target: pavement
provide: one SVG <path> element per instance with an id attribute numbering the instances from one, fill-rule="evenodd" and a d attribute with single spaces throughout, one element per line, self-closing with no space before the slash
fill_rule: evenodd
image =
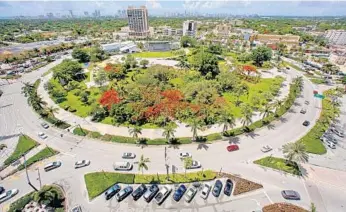
<path id="1" fill-rule="evenodd" d="M 335 186 L 330 186 L 326 178 L 322 178 L 317 181 L 293 176 L 267 168 L 263 168 L 252 163 L 253 160 L 270 155 L 280 156 L 282 144 L 295 141 L 307 133 L 318 119 L 321 109 L 321 101 L 313 97 L 313 90 L 318 88 L 313 85 L 304 77 L 304 88 L 302 93 L 290 110 L 279 120 L 274 122 L 269 126 L 244 135 L 238 136 L 229 140 L 218 141 L 212 144 L 195 144 L 175 146 L 139 146 L 98 141 L 83 137 L 78 137 L 64 131 L 51 127 L 45 131 L 40 125 L 41 120 L 27 104 L 26 98 L 20 92 L 22 85 L 19 81 L 9 85 L 1 86 L 4 93 L 0 100 L 0 106 L 11 105 L 0 109 L 1 115 L 1 136 L 8 136 L 18 132 L 17 125 L 21 131 L 40 142 L 60 151 L 60 154 L 33 165 L 27 172 L 34 186 L 39 187 L 38 171 L 40 171 L 42 184 L 58 183 L 63 187 L 67 195 L 67 206 L 71 207 L 78 204 L 83 206 L 83 211 L 231 211 L 249 211 L 258 209 L 262 206 L 274 202 L 290 202 L 308 209 L 312 202 L 321 204 L 321 211 L 343 212 L 343 205 L 346 201 L 339 188 L 340 181 L 334 181 Z M 133 152 L 138 156 L 143 155 L 150 158 L 149 169 L 143 173 L 166 173 L 166 163 L 170 167 L 175 166 L 178 172 L 184 172 L 183 163 L 178 157 L 179 152 L 190 152 L 194 160 L 200 161 L 204 170 L 209 169 L 231 173 L 249 180 L 262 184 L 264 188 L 241 197 L 232 199 L 222 198 L 215 200 L 210 197 L 206 203 L 196 198 L 196 203 L 188 205 L 181 203 L 173 203 L 170 199 L 162 206 L 157 206 L 153 203 L 147 204 L 142 202 L 134 203 L 128 199 L 118 205 L 114 200 L 105 202 L 101 196 L 92 201 L 88 201 L 83 174 L 98 171 L 113 171 L 112 166 L 114 162 L 122 161 L 121 156 L 123 152 Z M 9 204 L 33 189 L 27 184 L 25 172 L 21 171 L 1 182 L 6 189 L 19 188 L 19 194 L 4 203 L 0 204 L 0 208 L 5 212 Z M 292 189 L 299 192 L 302 199 L 298 201 L 290 201 L 283 199 L 279 191 L 284 189 Z M 50 64 L 49 66 L 23 76 L 22 81 L 34 81 L 55 64 Z M 55 160 L 59 160 L 63 163 L 62 167 L 49 172 L 43 172 L 44 163 Z M 84 159 L 91 159 L 91 165 L 82 169 L 74 170 L 74 162 Z M 225 147 L 230 143 L 237 143 L 240 147 L 239 151 L 228 153 Z M 259 150 L 264 144 L 273 146 L 273 152 L 263 153 Z M 37 135 L 38 131 L 44 131 L 49 137 L 45 140 L 40 140 Z M 304 120 L 309 120 L 311 124 L 308 128 L 301 125 Z M 299 114 L 300 109 L 304 106 L 308 109 L 306 114 Z M 316 186 L 321 196 L 312 195 L 317 192 L 313 186 L 311 190 L 309 185 Z M 138 167 L 135 163 L 131 173 L 138 173 Z M 292 75 L 301 75 L 296 70 L 290 70 Z M 165 147 L 167 148 L 167 163 L 165 159 Z M 305 100 L 309 101 L 310 105 L 304 105 Z M 131 161 L 137 162 L 137 158 Z M 61 138 L 61 133 L 65 135 Z"/>

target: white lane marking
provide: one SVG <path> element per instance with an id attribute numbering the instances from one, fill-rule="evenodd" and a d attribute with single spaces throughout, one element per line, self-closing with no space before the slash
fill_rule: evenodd
<path id="1" fill-rule="evenodd" d="M 72 157 L 74 157 L 75 159 L 76 156 L 77 155 L 65 152 L 60 152 L 61 154 L 66 155 Z"/>
<path id="2" fill-rule="evenodd" d="M 263 191 L 266 196 L 270 202 L 272 205 L 273 203 L 273 202 L 269 196 L 266 192 L 267 191 Z"/>

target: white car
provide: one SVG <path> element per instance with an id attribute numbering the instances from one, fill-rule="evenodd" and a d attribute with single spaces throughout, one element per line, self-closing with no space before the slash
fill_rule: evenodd
<path id="1" fill-rule="evenodd" d="M 192 163 L 190 167 L 187 168 L 189 169 L 194 169 L 201 168 L 201 163 L 198 161 L 192 161 Z"/>
<path id="2" fill-rule="evenodd" d="M 181 159 L 191 157 L 193 156 L 189 153 L 187 152 L 183 152 L 179 154 L 179 156 Z"/>
<path id="3" fill-rule="evenodd" d="M 270 145 L 266 145 L 262 147 L 261 150 L 261 151 L 265 153 L 271 151 L 273 149 Z"/>
<path id="4" fill-rule="evenodd" d="M 41 139 L 46 139 L 48 137 L 45 133 L 41 132 L 39 132 L 38 135 Z"/>
<path id="5" fill-rule="evenodd" d="M 211 185 L 209 183 L 205 183 L 203 186 L 202 191 L 200 195 L 203 199 L 207 199 L 209 195 L 211 189 Z"/>
<path id="6" fill-rule="evenodd" d="M 194 187 L 190 187 L 187 191 L 185 195 L 185 201 L 189 203 L 190 203 L 196 194 L 197 193 L 197 189 Z"/>
<path id="7" fill-rule="evenodd" d="M 1 203 L 11 198 L 16 195 L 19 191 L 18 189 L 13 189 L 8 191 L 7 191 L 0 195 L 0 203 Z"/>
<path id="8" fill-rule="evenodd" d="M 82 161 L 77 161 L 75 164 L 75 168 L 78 169 L 76 168 L 80 168 L 90 165 L 90 160 L 80 160 Z"/>
<path id="9" fill-rule="evenodd" d="M 155 202 L 159 205 L 161 205 L 166 198 L 171 192 L 172 191 L 172 187 L 168 185 L 166 185 L 162 187 L 160 191 L 156 194 L 155 198 Z"/>
<path id="10" fill-rule="evenodd" d="M 123 153 L 122 158 L 125 159 L 134 159 L 136 156 L 136 154 L 128 152 L 124 152 L 126 153 Z"/>

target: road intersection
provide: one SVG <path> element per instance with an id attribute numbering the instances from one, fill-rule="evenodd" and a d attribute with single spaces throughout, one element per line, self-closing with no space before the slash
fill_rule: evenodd
<path id="1" fill-rule="evenodd" d="M 280 195 L 281 189 L 293 189 L 300 193 L 302 200 L 293 203 L 309 209 L 310 202 L 319 201 L 320 196 L 310 195 L 316 192 L 306 185 L 305 179 L 285 174 L 255 165 L 252 161 L 267 155 L 282 156 L 281 148 L 283 144 L 297 140 L 308 132 L 318 118 L 321 110 L 321 101 L 313 97 L 313 90 L 317 88 L 304 78 L 304 88 L 302 94 L 296 101 L 293 107 L 279 120 L 274 122 L 268 127 L 263 128 L 251 133 L 236 137 L 231 140 L 218 141 L 212 144 L 195 144 L 176 146 L 167 146 L 168 165 L 177 167 L 177 172 L 183 172 L 183 165 L 177 154 L 186 151 L 192 153 L 193 159 L 200 161 L 204 169 L 222 170 L 262 184 L 264 189 L 233 199 L 220 199 L 220 202 L 213 201 L 207 202 L 196 202 L 190 205 L 182 204 L 169 204 L 158 207 L 153 204 L 136 203 L 129 200 L 118 205 L 114 202 L 105 202 L 102 196 L 92 201 L 88 200 L 83 177 L 85 173 L 99 171 L 113 171 L 112 166 L 114 162 L 122 161 L 121 156 L 123 152 L 133 152 L 138 156 L 143 155 L 150 158 L 149 170 L 144 173 L 166 173 L 164 154 L 164 146 L 141 146 L 102 142 L 88 138 L 75 136 L 67 132 L 52 127 L 43 131 L 49 136 L 45 141 L 38 139 L 37 132 L 42 131 L 41 121 L 36 113 L 27 105 L 26 99 L 20 92 L 23 85 L 19 82 L 3 86 L 4 94 L 0 101 L 0 106 L 11 105 L 1 109 L 1 126 L 0 132 L 2 136 L 8 136 L 15 135 L 21 132 L 26 134 L 42 143 L 42 145 L 48 145 L 62 153 L 29 168 L 29 175 L 35 185 L 38 186 L 36 166 L 41 170 L 42 184 L 58 183 L 64 186 L 68 199 L 68 206 L 72 207 L 77 204 L 83 205 L 84 211 L 171 211 L 170 209 L 178 211 L 249 211 L 258 209 L 272 202 L 286 202 Z M 26 181 L 24 172 L 20 172 L 0 182 L 6 188 L 19 188 L 20 194 L 0 206 L 5 209 L 9 203 L 32 190 Z M 23 76 L 22 81 L 27 82 L 33 82 L 60 60 L 55 62 L 37 71 Z M 332 201 L 321 203 L 325 205 L 335 201 L 342 201 L 339 196 L 340 190 L 324 186 L 323 189 Z M 48 172 L 43 172 L 43 163 L 55 160 L 61 160 L 63 164 L 61 168 Z M 91 166 L 76 170 L 73 165 L 78 160 L 91 159 Z M 230 153 L 225 150 L 229 142 L 239 144 L 241 150 Z M 303 115 L 298 112 L 306 99 L 311 103 L 307 107 L 307 113 Z M 269 153 L 262 153 L 259 148 L 268 144 L 273 147 L 273 151 Z M 303 127 L 301 122 L 308 120 L 312 123 L 309 127 Z M 301 74 L 294 70 L 287 72 L 294 77 Z M 138 173 L 136 164 L 132 172 Z M 320 211 L 325 211 L 321 207 Z M 64 136 L 60 137 L 61 132 Z"/>

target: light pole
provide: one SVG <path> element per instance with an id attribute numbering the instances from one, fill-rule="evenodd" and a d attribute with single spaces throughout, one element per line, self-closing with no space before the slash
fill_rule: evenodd
<path id="1" fill-rule="evenodd" d="M 24 159 L 24 164 L 27 180 L 28 184 L 36 191 L 38 191 L 31 183 L 29 177 L 27 169 L 26 161 L 25 154 L 22 155 Z"/>
<path id="2" fill-rule="evenodd" d="M 42 184 L 40 174 L 39 168 L 37 167 L 36 169 L 38 173 L 38 177 L 37 180 L 39 180 L 40 186 L 40 190 L 42 188 Z"/>

